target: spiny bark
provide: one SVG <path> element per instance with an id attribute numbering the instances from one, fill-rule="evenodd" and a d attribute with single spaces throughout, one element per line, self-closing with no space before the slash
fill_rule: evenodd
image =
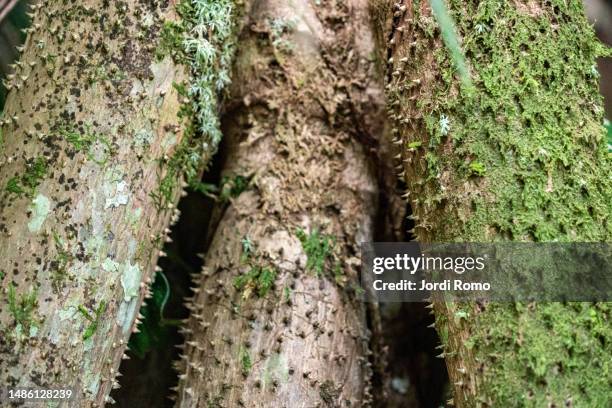
<path id="1" fill-rule="evenodd" d="M 378 190 L 369 150 L 377 145 L 375 137 L 380 131 L 379 111 L 381 94 L 370 57 L 373 49 L 365 1 L 315 3 L 310 1 L 257 0 L 252 3 L 247 27 L 241 36 L 225 129 L 227 164 L 223 173 L 230 179 L 251 178 L 245 191 L 236 191 L 220 221 L 205 260 L 204 271 L 189 303 L 192 314 L 186 326 L 187 337 L 179 368 L 178 406 L 204 406 L 291 407 L 314 406 L 367 406 L 371 398 L 365 308 L 354 292 L 358 277 L 359 242 L 371 240 Z"/>
<path id="2" fill-rule="evenodd" d="M 402 176 L 407 182 L 419 240 L 425 242 L 463 241 L 478 242 L 509 240 L 548 241 L 607 241 L 611 238 L 612 192 L 609 176 L 611 168 L 604 141 L 601 102 L 597 89 L 595 58 L 603 52 L 583 15 L 581 2 L 490 1 L 474 2 L 447 1 L 451 15 L 456 22 L 456 35 L 462 49 L 453 51 L 452 38 L 444 43 L 429 2 L 376 0 L 372 3 L 386 78 L 389 113 L 402 154 Z M 612 349 L 609 304 L 445 304 L 436 302 L 437 328 L 445 346 L 444 350 L 456 406 L 604 406 L 610 403 L 610 356 Z M 454 28 L 444 27 L 448 35 Z"/>
<path id="3" fill-rule="evenodd" d="M 0 281 L 3 285 L 0 312 L 0 383 L 7 388 L 15 386 L 73 388 L 78 398 L 70 406 L 103 406 L 111 387 L 119 386 L 114 378 L 129 337 L 137 322 L 137 315 L 170 224 L 179 214 L 174 208 L 181 190 L 181 168 L 168 168 L 185 138 L 186 121 L 179 117 L 182 99 L 173 84 L 181 84 L 188 78 L 185 68 L 175 64 L 170 56 L 155 58 L 164 22 L 178 20 L 173 4 L 158 2 L 87 0 L 83 1 L 41 2 L 35 7 L 32 25 L 15 73 L 6 81 L 10 91 L 2 120 L 0 144 Z"/>

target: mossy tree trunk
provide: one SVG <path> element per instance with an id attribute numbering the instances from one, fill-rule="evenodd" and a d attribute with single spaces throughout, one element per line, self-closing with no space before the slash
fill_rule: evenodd
<path id="1" fill-rule="evenodd" d="M 396 1 L 373 0 L 371 4 L 376 23 L 387 82 L 388 112 L 394 123 L 394 133 L 403 147 L 401 159 L 416 223 L 415 234 L 421 242 L 480 242 L 510 240 L 524 241 L 607 241 L 611 238 L 612 190 L 609 177 L 611 169 L 602 127 L 601 99 L 598 93 L 595 58 L 603 52 L 583 14 L 581 1 L 523 2 Z M 569 406 L 590 407 L 610 405 L 612 335 L 609 304 L 560 303 L 508 304 L 445 304 L 436 302 L 437 329 L 441 336 L 457 407 L 491 406 Z M 455 31 L 444 17 L 445 2 L 456 25 Z"/>
<path id="2" fill-rule="evenodd" d="M 117 370 L 159 256 L 171 222 L 179 216 L 175 206 L 184 187 L 185 172 L 194 177 L 200 169 L 199 154 L 205 163 L 214 151 L 214 143 L 207 143 L 209 135 L 199 133 L 183 113 L 198 111 L 190 99 L 189 104 L 174 85 L 183 83 L 196 74 L 193 61 L 187 69 L 172 60 L 181 54 L 185 63 L 196 59 L 184 58 L 189 51 L 171 47 L 181 44 L 181 30 L 196 24 L 180 20 L 173 3 L 129 1 L 119 2 L 87 1 L 39 2 L 34 8 L 33 22 L 15 73 L 6 80 L 9 94 L 0 126 L 0 343 L 0 382 L 3 386 L 74 388 L 78 399 L 71 406 L 103 406 L 112 387 L 116 386 Z M 217 61 L 211 71 L 224 64 Z M 216 107 L 213 99 L 207 106 Z M 184 13 L 194 11 L 186 6 Z M 221 82 L 210 93 L 214 95 Z"/>
<path id="3" fill-rule="evenodd" d="M 193 311 L 186 327 L 187 337 L 179 367 L 178 406 L 294 407 L 299 406 L 367 406 L 371 400 L 369 341 L 364 304 L 357 297 L 359 242 L 372 240 L 378 193 L 376 174 L 373 165 L 380 125 L 382 87 L 378 86 L 372 59 L 373 46 L 366 1 L 331 2 L 260 0 L 252 2 L 246 27 L 241 37 L 224 129 L 226 163 L 224 195 L 229 201 L 207 253 L 202 277 L 187 305 Z"/>

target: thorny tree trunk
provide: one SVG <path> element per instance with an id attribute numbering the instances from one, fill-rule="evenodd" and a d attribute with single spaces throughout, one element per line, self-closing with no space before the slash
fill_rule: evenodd
<path id="1" fill-rule="evenodd" d="M 225 133 L 227 154 L 225 175 L 234 181 L 233 199 L 221 219 L 205 259 L 205 268 L 188 306 L 193 311 L 186 327 L 187 337 L 179 367 L 178 406 L 308 407 L 313 406 L 367 406 L 370 400 L 370 368 L 364 306 L 353 291 L 358 279 L 358 243 L 371 240 L 378 190 L 369 149 L 377 144 L 374 138 L 380 131 L 379 114 L 381 91 L 377 86 L 371 55 L 373 47 L 365 1 L 333 2 L 258 0 L 252 4 L 247 27 L 241 36 Z M 242 193 L 237 187 L 240 176 L 250 178 L 249 186 Z"/>
<path id="2" fill-rule="evenodd" d="M 79 399 L 72 406 L 102 406 L 115 382 L 117 370 L 157 259 L 167 233 L 167 225 L 179 215 L 172 209 L 182 189 L 168 184 L 180 184 L 180 169 L 169 169 L 165 164 L 183 142 L 185 125 L 179 117 L 180 97 L 172 85 L 186 80 L 185 70 L 169 58 L 155 59 L 163 22 L 177 19 L 174 9 L 154 2 L 112 2 L 89 0 L 85 1 L 41 2 L 35 7 L 32 27 L 15 74 L 7 82 L 11 91 L 6 104 L 0 136 L 0 281 L 3 287 L 0 308 L 0 385 L 74 388 Z"/>
<path id="3" fill-rule="evenodd" d="M 452 28 L 442 27 L 448 38 L 444 42 L 436 19 L 443 17 L 443 6 L 433 11 L 428 4 L 439 6 L 442 2 L 373 0 L 372 5 L 385 66 L 389 114 L 394 122 L 396 136 L 403 149 L 401 158 L 415 218 L 417 239 L 424 242 L 521 240 L 542 241 L 608 241 L 611 236 L 611 208 L 610 161 L 606 156 L 600 97 L 598 93 L 594 58 L 602 52 L 582 11 L 582 2 L 489 1 L 473 2 L 447 1 L 456 24 L 461 50 L 453 46 Z M 609 305 L 544 303 L 527 305 L 447 304 L 435 302 L 436 327 L 441 336 L 450 377 L 454 388 L 454 404 L 463 407 L 486 406 L 608 406 L 610 401 L 610 357 L 612 341 Z"/>

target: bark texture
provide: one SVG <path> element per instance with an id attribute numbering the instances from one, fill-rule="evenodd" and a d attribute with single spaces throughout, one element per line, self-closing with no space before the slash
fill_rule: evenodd
<path id="1" fill-rule="evenodd" d="M 607 241 L 611 238 L 612 190 L 609 176 L 611 168 L 602 127 L 601 98 L 598 93 L 595 58 L 603 52 L 583 14 L 581 1 L 445 2 L 373 0 L 372 5 L 387 83 L 388 114 L 393 121 L 396 140 L 403 147 L 401 175 L 407 182 L 416 225 L 415 234 L 423 242 L 524 240 L 529 241 Z M 609 304 L 443 304 L 436 301 L 437 329 L 442 339 L 456 406 L 585 407 L 605 406 L 610 404 L 610 358 L 612 336 Z M 442 16 L 446 3 L 456 27 Z"/>
<path id="2" fill-rule="evenodd" d="M 378 196 L 377 180 L 370 149 L 377 146 L 376 138 L 381 131 L 380 114 L 382 92 L 377 83 L 372 58 L 373 47 L 366 1 L 333 2 L 258 0 L 251 2 L 247 25 L 241 36 L 224 133 L 230 203 L 222 216 L 205 259 L 204 271 L 189 303 L 192 314 L 186 326 L 187 337 L 179 368 L 178 405 L 185 407 L 224 406 L 268 407 L 367 406 L 370 402 L 370 366 L 364 304 L 357 297 L 359 242 L 371 241 Z"/>
<path id="3" fill-rule="evenodd" d="M 162 37 L 167 24 L 178 20 L 173 3 L 130 1 L 114 2 L 89 0 L 38 3 L 20 61 L 6 83 L 10 91 L 0 126 L 0 281 L 3 287 L 0 302 L 0 383 L 7 387 L 17 386 L 73 388 L 77 396 L 68 406 L 103 406 L 111 388 L 116 386 L 117 369 L 138 314 L 171 221 L 179 217 L 174 207 L 181 192 L 182 160 L 174 160 L 184 144 L 188 122 L 180 117 L 182 97 L 173 85 L 188 80 L 188 71 L 169 56 L 160 55 L 156 45 L 168 43 Z M 213 146 L 203 149 L 210 156 Z"/>

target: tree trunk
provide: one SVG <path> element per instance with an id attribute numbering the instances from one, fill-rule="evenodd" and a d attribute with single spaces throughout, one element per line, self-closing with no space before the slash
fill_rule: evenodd
<path id="1" fill-rule="evenodd" d="M 376 75 L 371 58 L 373 45 L 365 1 L 329 2 L 322 6 L 310 1 L 257 0 L 252 3 L 248 24 L 241 36 L 224 133 L 226 156 L 224 196 L 230 199 L 205 257 L 203 274 L 188 305 L 193 312 L 187 324 L 185 350 L 179 365 L 178 406 L 298 407 L 307 406 L 368 406 L 370 399 L 370 368 L 365 308 L 357 295 L 359 242 L 371 241 L 378 189 L 371 148 L 377 147 L 382 90 L 374 80 Z"/>
<path id="2" fill-rule="evenodd" d="M 611 238 L 612 192 L 609 175 L 611 170 L 602 127 L 601 98 L 598 93 L 595 58 L 604 52 L 583 14 L 581 2 L 489 1 L 472 2 L 446 1 L 456 28 L 445 15 L 445 2 L 373 0 L 372 5 L 385 66 L 389 112 L 402 152 L 403 174 L 408 186 L 419 242 L 541 241 L 607 241 Z M 454 404 L 461 407 L 488 406 L 573 406 L 588 407 L 610 405 L 610 359 L 612 336 L 609 304 L 443 304 L 436 301 L 437 329 L 444 343 L 444 353 L 454 390 Z"/>
<path id="3" fill-rule="evenodd" d="M 34 6 L 35 14 L 22 57 L 7 85 L 10 90 L 0 128 L 0 281 L 3 285 L 0 312 L 0 385 L 11 387 L 73 388 L 78 398 L 71 406 L 102 406 L 115 382 L 117 370 L 152 275 L 170 223 L 179 216 L 175 206 L 187 176 L 194 178 L 200 172 L 199 154 L 205 163 L 214 151 L 214 134 L 205 134 L 206 125 L 214 131 L 216 120 L 191 124 L 184 113 L 193 113 L 205 119 L 197 97 L 207 91 L 213 96 L 224 81 L 213 84 L 198 82 L 199 90 L 189 90 L 189 104 L 179 90 L 190 74 L 196 79 L 204 74 L 216 81 L 229 63 L 228 31 L 207 36 L 212 46 L 225 50 L 208 62 L 210 72 L 201 72 L 204 67 L 187 49 L 180 49 L 183 39 L 193 39 L 187 30 L 199 27 L 194 7 L 183 7 L 183 14 L 192 19 L 180 22 L 174 6 L 157 2 L 112 2 L 89 0 L 83 1 L 45 2 Z M 232 14 L 221 8 L 225 15 L 214 23 L 225 25 Z M 216 105 L 213 97 L 205 106 L 214 113 Z M 172 57 L 187 63 L 188 69 L 175 63 Z"/>

